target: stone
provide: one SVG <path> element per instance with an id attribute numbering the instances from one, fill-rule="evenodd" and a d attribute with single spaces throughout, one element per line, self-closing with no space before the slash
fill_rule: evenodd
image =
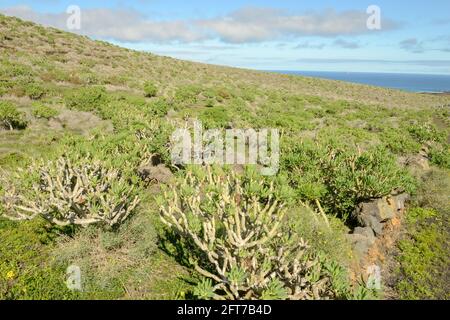
<path id="1" fill-rule="evenodd" d="M 370 227 L 363 228 L 359 227 L 355 229 L 353 234 L 348 234 L 348 238 L 351 243 L 356 254 L 360 257 L 365 256 L 369 251 L 376 241 L 375 235 L 373 231 Z"/>
<path id="2" fill-rule="evenodd" d="M 165 165 L 161 163 L 160 157 L 155 155 L 151 157 L 150 161 L 143 165 L 138 168 L 138 173 L 141 178 L 145 181 L 149 182 L 168 183 L 173 179 L 173 173 Z"/>
<path id="3" fill-rule="evenodd" d="M 411 156 L 407 158 L 405 162 L 406 166 L 407 166 L 414 169 L 422 171 L 427 171 L 431 170 L 429 162 L 428 157 L 422 154 L 418 154 L 420 155 Z"/>
<path id="4" fill-rule="evenodd" d="M 388 202 L 387 197 L 378 199 L 368 202 L 360 204 L 359 209 L 359 214 L 364 217 L 367 216 L 371 216 L 376 217 L 379 222 L 385 222 L 395 217 L 395 213 L 392 209 Z"/>
<path id="5" fill-rule="evenodd" d="M 406 207 L 406 203 L 410 200 L 410 195 L 406 194 L 407 193 L 403 193 L 389 198 L 388 199 L 389 204 L 393 207 L 393 209 L 397 211 L 397 213 L 400 213 L 404 211 Z"/>
<path id="6" fill-rule="evenodd" d="M 372 216 L 364 216 L 363 220 L 364 222 L 364 226 L 369 227 L 375 232 L 377 236 L 381 236 L 383 234 L 384 224 L 385 223 L 380 222 L 376 217 Z"/>
<path id="7" fill-rule="evenodd" d="M 403 193 L 395 196 L 384 197 L 367 202 L 359 204 L 356 211 L 357 219 L 361 226 L 366 227 L 370 227 L 378 236 L 382 235 L 385 223 L 393 219 L 405 209 L 406 203 L 409 199 L 409 195 Z"/>
<path id="8" fill-rule="evenodd" d="M 358 227 L 354 230 L 353 234 L 357 235 L 361 235 L 367 238 L 372 240 L 372 242 L 375 242 L 375 235 L 372 229 L 369 227 L 361 228 L 363 227 Z"/>

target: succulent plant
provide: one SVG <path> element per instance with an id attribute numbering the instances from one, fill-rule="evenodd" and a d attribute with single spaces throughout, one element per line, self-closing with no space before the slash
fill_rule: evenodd
<path id="1" fill-rule="evenodd" d="M 77 158 L 72 160 L 68 156 L 63 156 L 56 161 L 50 161 L 46 163 L 35 162 L 29 168 L 20 170 L 15 177 L 7 177 L 4 173 L 2 176 L 4 192 L 2 199 L 3 209 L 3 216 L 12 220 L 30 220 L 36 217 L 41 216 L 51 222 L 60 226 L 74 225 L 85 225 L 99 223 L 104 223 L 111 226 L 121 223 L 132 213 L 139 203 L 139 198 L 135 193 L 132 186 L 123 178 L 118 170 L 105 167 L 101 162 L 88 158 Z"/>
<path id="2" fill-rule="evenodd" d="M 185 178 L 172 187 L 171 191 L 166 191 L 161 207 L 161 218 L 164 223 L 175 230 L 182 236 L 189 240 L 199 249 L 199 253 L 193 253 L 192 262 L 196 271 L 206 279 L 197 288 L 196 293 L 199 297 L 219 299 L 260 299 L 264 298 L 291 299 L 316 299 L 333 297 L 333 293 L 330 289 L 330 280 L 323 270 L 320 262 L 310 250 L 306 242 L 289 232 L 284 223 L 285 214 L 287 209 L 284 204 L 274 197 L 274 184 L 265 181 L 238 175 L 234 172 L 227 174 L 216 174 L 211 167 L 206 167 L 206 172 L 196 174 L 192 171 L 188 171 Z"/>

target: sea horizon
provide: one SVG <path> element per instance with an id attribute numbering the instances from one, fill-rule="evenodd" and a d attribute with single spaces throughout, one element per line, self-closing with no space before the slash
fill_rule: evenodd
<path id="1" fill-rule="evenodd" d="M 353 72 L 325 71 L 298 71 L 288 70 L 265 70 L 271 72 L 290 75 L 294 75 L 342 81 L 359 84 L 363 84 L 411 92 L 426 93 L 450 93 L 450 75 L 444 74 L 409 73 L 397 73 L 375 72 Z"/>

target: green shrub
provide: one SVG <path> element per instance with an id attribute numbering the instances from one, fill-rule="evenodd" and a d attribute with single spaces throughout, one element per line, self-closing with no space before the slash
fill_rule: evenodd
<path id="1" fill-rule="evenodd" d="M 320 201 L 327 212 L 347 220 L 351 217 L 358 203 L 388 195 L 392 192 L 401 190 L 413 192 L 415 185 L 413 178 L 404 170 L 397 165 L 395 157 L 383 148 L 377 147 L 364 152 L 356 150 L 337 149 L 309 143 L 303 143 L 289 147 L 282 159 L 284 169 L 291 173 L 291 180 L 302 200 L 312 202 Z"/>
<path id="2" fill-rule="evenodd" d="M 10 90 L 12 86 L 10 81 L 5 79 L 0 79 L 0 97 L 8 93 Z"/>
<path id="3" fill-rule="evenodd" d="M 92 140 L 84 137 L 76 136 L 65 137 L 61 142 L 60 154 L 69 153 L 71 157 L 81 156 L 86 157 L 92 156 L 101 161 L 109 167 L 117 168 L 134 184 L 139 184 L 139 180 L 137 174 L 136 169 L 148 154 L 157 154 L 161 155 L 165 154 L 164 158 L 170 157 L 169 150 L 165 145 L 171 133 L 171 129 L 159 125 L 153 128 L 149 126 L 133 124 L 126 129 L 120 130 L 118 133 L 109 135 L 97 134 L 96 139 Z M 138 134 L 143 136 L 141 139 L 137 137 Z M 163 152 L 164 148 L 168 150 Z"/>
<path id="4" fill-rule="evenodd" d="M 18 111 L 16 107 L 13 103 L 5 101 L 0 101 L 0 125 L 4 128 L 12 130 L 15 129 L 23 129 L 27 127 L 27 122 L 24 117 L 24 114 Z"/>
<path id="5" fill-rule="evenodd" d="M 199 118 L 203 123 L 204 126 L 209 129 L 210 128 L 222 128 L 227 127 L 230 121 L 230 117 L 229 117 L 227 109 L 226 109 L 222 107 L 216 107 L 212 108 L 209 108 L 201 112 Z"/>
<path id="6" fill-rule="evenodd" d="M 202 91 L 202 88 L 198 86 L 192 85 L 187 85 L 189 86 L 178 87 L 175 93 L 175 101 L 184 105 L 191 105 L 197 103 L 199 96 Z"/>
<path id="7" fill-rule="evenodd" d="M 324 174 L 324 182 L 327 187 L 328 191 L 325 197 L 325 203 L 332 211 L 341 214 L 345 219 L 352 214 L 357 204 L 375 198 L 379 198 L 390 194 L 394 191 L 405 191 L 412 192 L 415 186 L 413 178 L 409 176 L 406 170 L 400 169 L 396 162 L 396 159 L 384 149 L 380 148 L 376 148 L 367 152 L 355 152 L 331 151 L 328 158 L 323 162 Z"/>
<path id="8" fill-rule="evenodd" d="M 385 129 L 381 135 L 381 137 L 384 143 L 393 153 L 401 155 L 416 154 L 421 150 L 421 144 L 411 137 L 411 135 L 403 130 L 397 129 Z"/>
<path id="9" fill-rule="evenodd" d="M 443 142 L 446 140 L 447 136 L 445 133 L 437 129 L 434 125 L 428 124 L 417 124 L 409 127 L 409 131 L 412 136 L 419 142 L 423 144 L 423 143 L 432 142 Z"/>
<path id="10" fill-rule="evenodd" d="M 35 104 L 33 107 L 32 112 L 33 116 L 34 116 L 37 118 L 50 119 L 55 117 L 59 115 L 59 112 L 56 110 L 48 106 L 41 104 Z"/>
<path id="11" fill-rule="evenodd" d="M 448 169 L 450 169 L 450 147 L 449 145 L 445 145 L 443 146 L 433 146 L 430 151 L 429 156 L 431 160 L 431 162 L 441 168 Z"/>
<path id="12" fill-rule="evenodd" d="M 146 82 L 144 85 L 144 93 L 146 97 L 156 97 L 158 93 L 158 89 L 156 85 L 155 84 L 150 82 Z"/>
<path id="13" fill-rule="evenodd" d="M 162 98 L 152 102 L 149 105 L 150 109 L 150 113 L 152 116 L 161 117 L 166 115 L 169 110 L 170 107 L 168 102 L 167 101 L 167 100 Z"/>
<path id="14" fill-rule="evenodd" d="M 34 100 L 38 100 L 42 98 L 46 93 L 46 89 L 45 89 L 40 85 L 36 83 L 30 83 L 32 84 L 28 84 L 25 88 L 25 95 L 29 97 L 30 99 Z"/>
<path id="15" fill-rule="evenodd" d="M 27 77 L 34 76 L 34 73 L 31 67 L 27 65 L 21 64 L 7 60 L 2 59 L 0 62 L 0 77 L 5 78 L 23 77 Z"/>
<path id="16" fill-rule="evenodd" d="M 66 106 L 70 109 L 81 111 L 86 111 L 88 112 L 97 110 L 108 103 L 109 100 L 107 94 L 106 89 L 102 87 L 94 86 L 92 87 L 85 87 L 76 89 L 65 98 Z"/>

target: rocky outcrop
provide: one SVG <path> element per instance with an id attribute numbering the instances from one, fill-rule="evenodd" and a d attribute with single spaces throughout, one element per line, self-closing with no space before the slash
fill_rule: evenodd
<path id="1" fill-rule="evenodd" d="M 416 156 L 411 156 L 407 158 L 406 157 L 405 164 L 406 166 L 412 169 L 418 170 L 421 171 L 429 171 L 430 169 L 429 158 L 423 155 L 414 155 Z"/>
<path id="2" fill-rule="evenodd" d="M 358 256 L 362 256 L 368 253 L 370 249 L 375 243 L 376 239 L 375 234 L 370 227 L 361 228 L 363 227 L 358 227 L 352 232 L 354 233 L 349 235 L 349 239 L 354 249 Z"/>
<path id="3" fill-rule="evenodd" d="M 424 145 L 419 153 L 415 155 L 411 155 L 404 157 L 399 158 L 399 163 L 403 166 L 407 167 L 414 173 L 420 176 L 427 172 L 431 169 L 430 165 L 429 156 L 429 151 L 430 147 L 428 145 Z"/>
<path id="4" fill-rule="evenodd" d="M 403 193 L 398 195 L 385 197 L 361 203 L 356 210 L 355 215 L 360 226 L 355 229 L 348 237 L 352 243 L 356 253 L 360 256 L 364 256 L 376 242 L 377 237 L 382 237 L 388 224 L 394 219 L 400 216 L 405 210 L 406 203 L 409 199 L 409 195 Z"/>
<path id="5" fill-rule="evenodd" d="M 362 203 L 356 208 L 356 216 L 361 226 L 365 227 L 369 227 L 379 236 L 383 234 L 384 224 L 395 217 L 405 209 L 405 204 L 409 197 L 407 194 L 402 194 L 395 196 L 391 196 L 373 200 L 368 202 Z"/>

